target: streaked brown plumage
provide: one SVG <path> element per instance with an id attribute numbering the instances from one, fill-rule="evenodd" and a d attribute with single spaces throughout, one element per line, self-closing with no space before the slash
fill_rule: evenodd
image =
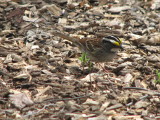
<path id="1" fill-rule="evenodd" d="M 62 33 L 55 31 L 52 32 L 53 35 L 61 37 L 61 38 L 66 39 L 72 42 L 79 47 L 82 52 L 86 52 L 87 53 L 87 57 L 90 58 L 91 61 L 98 62 L 107 62 L 112 60 L 115 56 L 118 50 L 122 49 L 121 42 L 118 38 L 114 36 L 110 36 L 95 38 L 81 38 L 83 39 L 71 37 Z"/>

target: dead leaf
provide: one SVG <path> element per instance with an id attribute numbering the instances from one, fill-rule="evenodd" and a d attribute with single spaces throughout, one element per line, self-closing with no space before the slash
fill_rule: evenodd
<path id="1" fill-rule="evenodd" d="M 17 108 L 21 109 L 27 106 L 28 105 L 32 105 L 33 103 L 33 101 L 26 95 L 28 94 L 22 93 L 19 93 L 15 94 L 11 94 L 9 97 L 10 100 L 12 104 L 16 106 Z"/>

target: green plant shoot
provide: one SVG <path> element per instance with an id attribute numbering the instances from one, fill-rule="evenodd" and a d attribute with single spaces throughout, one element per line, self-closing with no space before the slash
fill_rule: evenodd
<path id="1" fill-rule="evenodd" d="M 157 69 L 156 71 L 156 75 L 157 79 L 153 81 L 157 84 L 160 84 L 160 73 Z"/>

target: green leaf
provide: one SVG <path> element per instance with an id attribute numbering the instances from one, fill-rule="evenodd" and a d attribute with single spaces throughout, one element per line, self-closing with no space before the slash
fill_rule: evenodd
<path id="1" fill-rule="evenodd" d="M 157 80 L 154 80 L 154 81 L 156 84 L 160 84 L 160 73 L 157 69 L 156 72 Z"/>

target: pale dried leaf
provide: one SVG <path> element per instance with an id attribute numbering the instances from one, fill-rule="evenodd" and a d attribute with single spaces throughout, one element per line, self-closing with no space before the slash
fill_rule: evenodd
<path id="1" fill-rule="evenodd" d="M 16 94 L 11 94 L 9 100 L 10 98 L 10 100 L 12 103 L 13 104 L 18 108 L 21 109 L 28 105 L 32 105 L 33 103 L 33 101 L 26 95 L 28 94 L 23 93 L 20 93 Z"/>

